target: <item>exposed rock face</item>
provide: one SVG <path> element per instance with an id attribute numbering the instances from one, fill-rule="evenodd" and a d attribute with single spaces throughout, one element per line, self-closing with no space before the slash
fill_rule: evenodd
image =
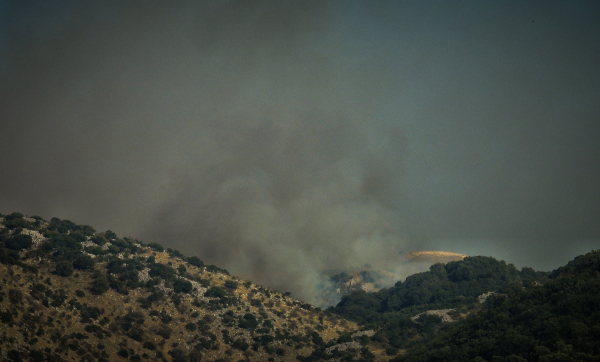
<path id="1" fill-rule="evenodd" d="M 490 292 L 485 293 L 479 296 L 478 295 L 478 299 L 479 303 L 484 303 L 486 299 L 490 296 L 497 293 L 493 292 L 490 291 Z"/>
<path id="2" fill-rule="evenodd" d="M 341 343 L 330 347 L 325 350 L 327 354 L 331 354 L 335 350 L 345 351 L 351 349 L 357 350 L 361 349 L 362 346 L 357 342 L 347 342 L 345 343 Z"/>
<path id="3" fill-rule="evenodd" d="M 368 330 L 366 331 L 360 331 L 353 334 L 352 333 L 352 338 L 361 337 L 359 336 L 367 335 L 365 336 L 372 337 L 375 333 L 375 331 L 373 330 Z"/>
<path id="4" fill-rule="evenodd" d="M 454 322 L 453 318 L 448 315 L 448 313 L 453 311 L 456 309 L 442 309 L 438 310 L 431 310 L 420 313 L 412 317 L 411 316 L 411 320 L 415 321 L 423 314 L 434 315 L 439 316 L 442 320 L 442 322 Z"/>
<path id="5" fill-rule="evenodd" d="M 34 246 L 39 246 L 45 240 L 44 236 L 37 231 L 28 229 L 22 229 L 21 234 L 27 235 L 31 236 L 32 240 Z"/>

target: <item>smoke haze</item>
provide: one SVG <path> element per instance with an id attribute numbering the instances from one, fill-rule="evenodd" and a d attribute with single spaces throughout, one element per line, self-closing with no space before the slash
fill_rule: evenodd
<path id="1" fill-rule="evenodd" d="M 257 281 L 313 302 L 318 300 L 314 288 L 323 269 L 343 269 L 404 251 L 433 249 L 495 256 L 516 264 L 549 270 L 600 244 L 600 141 L 600 8 L 596 2 L 355 2 L 149 2 L 13 1 L 0 6 L 0 213 L 18 211 L 47 218 L 55 216 L 171 247 L 237 273 L 252 274 Z"/>

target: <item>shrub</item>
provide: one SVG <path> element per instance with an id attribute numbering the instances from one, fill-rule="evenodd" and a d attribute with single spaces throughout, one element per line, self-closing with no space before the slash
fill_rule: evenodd
<path id="1" fill-rule="evenodd" d="M 158 263 L 154 263 L 149 265 L 150 270 L 149 272 L 149 276 L 154 278 L 155 277 L 160 277 L 166 280 L 168 280 L 172 279 L 175 275 L 176 274 L 174 269 L 170 266 Z"/>
<path id="2" fill-rule="evenodd" d="M 187 258 L 187 262 L 199 268 L 204 267 L 204 262 L 197 257 L 196 256 L 192 256 L 192 257 Z"/>
<path id="3" fill-rule="evenodd" d="M 225 287 L 232 290 L 236 290 L 238 286 L 238 283 L 232 280 L 227 280 L 224 284 Z"/>
<path id="4" fill-rule="evenodd" d="M 24 217 L 24 214 L 18 212 L 14 212 L 10 214 L 5 216 L 5 220 L 10 220 L 19 219 Z"/>
<path id="5" fill-rule="evenodd" d="M 100 275 L 93 280 L 90 287 L 90 291 L 95 295 L 100 295 L 110 289 L 110 287 L 106 278 L 104 275 Z"/>
<path id="6" fill-rule="evenodd" d="M 214 287 L 210 287 L 205 293 L 204 296 L 214 298 L 221 298 L 226 296 L 226 291 L 221 288 L 217 286 L 212 286 Z"/>
<path id="7" fill-rule="evenodd" d="M 32 228 L 32 224 L 21 218 L 16 218 L 18 219 L 8 220 L 4 222 L 4 225 L 7 229 L 12 230 L 22 228 Z"/>
<path id="8" fill-rule="evenodd" d="M 167 251 L 170 256 L 170 257 L 175 258 L 179 258 L 183 260 L 185 260 L 185 256 L 179 251 L 174 249 L 168 248 L 167 247 Z"/>
<path id="9" fill-rule="evenodd" d="M 24 301 L 22 300 L 23 296 L 23 293 L 18 289 L 10 289 L 8 295 L 9 293 L 9 299 L 12 304 L 20 304 Z"/>
<path id="10" fill-rule="evenodd" d="M 164 247 L 161 245 L 157 243 L 149 243 L 147 246 L 151 249 L 156 251 L 158 252 L 162 252 L 164 251 Z"/>
<path id="11" fill-rule="evenodd" d="M 5 242 L 5 246 L 10 249 L 18 251 L 24 249 L 26 249 L 32 246 L 32 240 L 31 236 L 22 234 L 19 234 L 9 239 Z"/>
<path id="12" fill-rule="evenodd" d="M 148 296 L 147 300 L 151 302 L 154 302 L 159 300 L 164 296 L 164 292 L 160 290 L 155 290 L 157 291 L 153 291 L 150 296 Z"/>
<path id="13" fill-rule="evenodd" d="M 85 270 L 89 269 L 93 267 L 95 263 L 94 259 L 90 256 L 88 255 L 82 254 L 75 258 L 75 259 L 72 264 L 75 269 L 81 270 Z"/>
<path id="14" fill-rule="evenodd" d="M 85 293 L 84 292 L 80 290 L 76 290 L 75 293 L 77 296 L 78 297 L 82 298 L 85 297 Z"/>
<path id="15" fill-rule="evenodd" d="M 399 351 L 399 349 L 393 347 L 390 347 L 386 348 L 386 354 L 390 356 L 397 355 Z"/>
<path id="16" fill-rule="evenodd" d="M 156 349 L 155 345 L 151 342 L 149 341 L 147 341 L 143 343 L 143 348 L 151 350 L 155 350 Z"/>
<path id="17" fill-rule="evenodd" d="M 186 324 L 185 328 L 191 331 L 195 331 L 197 327 L 196 324 L 189 322 L 191 323 Z"/>
<path id="18" fill-rule="evenodd" d="M 173 284 L 173 286 L 174 292 L 179 293 L 187 293 L 191 292 L 193 287 L 190 281 L 178 279 Z"/>
<path id="19" fill-rule="evenodd" d="M 66 261 L 61 261 L 56 264 L 56 274 L 60 276 L 67 277 L 73 274 L 73 268 L 72 264 Z"/>
<path id="20" fill-rule="evenodd" d="M 104 236 L 100 235 L 96 235 L 91 238 L 91 241 L 100 246 L 104 245 L 107 241 L 107 240 Z"/>
<path id="21" fill-rule="evenodd" d="M 242 351 L 246 351 L 249 347 L 249 344 L 243 340 L 241 339 L 237 339 L 233 341 L 232 346 L 232 347 Z"/>
<path id="22" fill-rule="evenodd" d="M 242 320 L 238 325 L 238 327 L 246 329 L 254 329 L 258 326 L 258 322 L 255 316 L 252 314 L 247 313 L 243 316 Z"/>
<path id="23" fill-rule="evenodd" d="M 177 348 L 176 349 L 169 351 L 168 354 L 170 354 L 173 362 L 188 362 L 188 358 L 187 354 L 184 350 Z"/>

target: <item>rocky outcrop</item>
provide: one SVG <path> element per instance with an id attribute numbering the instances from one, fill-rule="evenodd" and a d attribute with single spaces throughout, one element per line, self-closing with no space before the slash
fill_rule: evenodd
<path id="1" fill-rule="evenodd" d="M 455 309 L 441 309 L 439 310 L 431 310 L 420 313 L 412 317 L 411 316 L 411 320 L 415 321 L 423 314 L 434 315 L 439 316 L 442 320 L 442 322 L 452 322 L 454 321 L 452 317 L 447 314 L 450 312 L 455 311 Z"/>

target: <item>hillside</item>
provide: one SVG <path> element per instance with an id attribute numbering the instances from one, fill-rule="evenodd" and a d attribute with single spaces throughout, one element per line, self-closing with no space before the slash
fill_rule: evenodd
<path id="1" fill-rule="evenodd" d="M 503 292 L 508 288 L 526 283 L 542 283 L 549 273 L 537 272 L 530 268 L 523 268 L 520 272 L 512 265 L 491 257 L 475 256 L 445 264 L 439 263 L 432 265 L 429 271 L 408 276 L 405 281 L 398 281 L 393 288 L 383 289 L 375 293 L 356 292 L 342 298 L 342 302 L 327 310 L 370 328 L 377 329 L 378 333 L 373 338 L 389 348 L 389 354 L 396 354 L 400 351 L 405 351 L 431 339 L 439 333 L 453 327 L 454 323 L 478 313 L 490 292 Z"/>
<path id="2" fill-rule="evenodd" d="M 321 291 L 324 300 L 332 304 L 337 304 L 343 296 L 362 291 L 370 293 L 394 286 L 398 280 L 404 279 L 407 273 L 413 274 L 417 272 L 425 270 L 434 264 L 463 260 L 467 255 L 449 252 L 439 251 L 414 251 L 410 252 L 401 252 L 400 255 L 392 258 L 383 258 L 374 265 L 370 264 L 366 264 L 361 267 L 350 268 L 340 272 L 328 273 L 332 274 L 329 279 L 332 284 Z"/>
<path id="3" fill-rule="evenodd" d="M 591 252 L 550 273 L 515 267 L 491 257 L 472 256 L 430 266 L 428 271 L 415 274 L 375 292 L 355 291 L 344 297 L 336 306 L 323 310 L 273 290 L 243 280 L 214 265 L 207 265 L 197 256 L 187 257 L 176 250 L 126 237 L 120 238 L 113 231 L 96 232 L 92 227 L 54 218 L 49 221 L 12 212 L 0 219 L 0 361 L 165 361 L 184 362 L 207 361 L 494 361 L 600 361 L 600 251 Z M 376 270 L 366 266 L 359 273 L 364 280 L 371 278 Z"/>
<path id="4" fill-rule="evenodd" d="M 600 361 L 600 249 L 576 258 L 565 266 L 559 268 L 551 273 L 550 280 L 543 284 L 527 283 L 524 287 L 514 286 L 506 290 L 505 294 L 490 297 L 482 312 L 467 319 L 460 325 L 439 336 L 430 343 L 417 347 L 405 356 L 400 356 L 395 360 L 408 362 L 425 361 L 467 361 L 482 362 L 487 361 L 504 362 L 538 361 L 542 362 L 559 361 L 567 362 L 582 361 Z"/>
<path id="5" fill-rule="evenodd" d="M 185 257 L 175 250 L 165 249 L 157 243 L 145 244 L 139 240 L 118 237 L 112 231 L 96 232 L 92 227 L 54 218 L 48 222 L 39 217 L 28 218 L 17 212 L 0 218 L 0 280 L 0 359 L 8 361 L 116 361 L 120 360 L 189 361 L 289 361 L 335 345 L 341 337 L 359 329 L 357 325 L 283 294 L 228 275 L 227 271 L 211 265 L 206 265 L 197 257 Z"/>

